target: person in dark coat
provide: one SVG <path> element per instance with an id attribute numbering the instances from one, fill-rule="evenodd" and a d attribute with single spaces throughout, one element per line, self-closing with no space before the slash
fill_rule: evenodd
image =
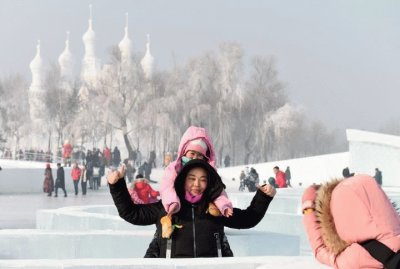
<path id="1" fill-rule="evenodd" d="M 134 175 L 134 174 L 136 171 L 137 170 L 133 167 L 132 162 L 131 160 L 127 159 L 126 159 L 122 162 L 125 164 L 126 170 L 126 174 L 127 182 L 130 183 L 132 182 Z"/>
<path id="2" fill-rule="evenodd" d="M 344 178 L 348 178 L 354 176 L 354 173 L 350 173 L 350 171 L 348 167 L 345 167 L 342 172 L 342 174 Z"/>
<path id="3" fill-rule="evenodd" d="M 156 168 L 156 154 L 154 150 L 150 152 L 149 163 L 150 166 Z"/>
<path id="4" fill-rule="evenodd" d="M 152 165 L 150 163 L 144 162 L 143 167 L 144 165 L 144 172 L 145 178 L 149 180 L 150 182 L 151 178 L 150 180 L 150 175 L 152 171 Z"/>
<path id="5" fill-rule="evenodd" d="M 275 179 L 274 177 L 270 177 L 269 179 L 268 177 L 268 184 L 272 185 L 274 188 L 278 188 L 280 187 L 276 184 Z"/>
<path id="6" fill-rule="evenodd" d="M 226 155 L 224 159 L 224 163 L 225 167 L 229 167 L 230 165 L 230 156 L 228 155 Z"/>
<path id="7" fill-rule="evenodd" d="M 57 163 L 57 176 L 55 186 L 55 197 L 58 197 L 58 188 L 60 188 L 62 189 L 64 193 L 64 197 L 67 197 L 67 194 L 65 188 L 65 175 L 63 167 L 62 168 L 61 163 Z"/>
<path id="8" fill-rule="evenodd" d="M 288 187 L 292 187 L 291 184 L 290 179 L 291 181 L 291 173 L 290 168 L 288 165 L 287 167 L 284 174 L 285 174 L 285 177 L 286 183 Z"/>
<path id="9" fill-rule="evenodd" d="M 375 168 L 375 173 L 374 177 L 377 183 L 381 186 L 382 186 L 382 172 L 377 168 Z"/>
<path id="10" fill-rule="evenodd" d="M 89 189 L 93 189 L 93 173 L 94 167 L 93 162 L 90 158 L 86 165 L 86 179 L 89 183 Z"/>
<path id="11" fill-rule="evenodd" d="M 178 174 L 174 184 L 177 194 L 181 200 L 181 210 L 170 217 L 174 228 L 171 235 L 165 235 L 160 222 L 167 214 L 161 202 L 150 204 L 133 204 L 124 180 L 123 181 L 125 171 L 123 166 L 117 171 L 110 173 L 107 179 L 110 186 L 110 192 L 121 218 L 135 225 L 151 225 L 156 224 L 157 230 L 156 236 L 159 246 L 159 250 L 155 257 L 166 258 L 168 252 L 172 258 L 186 258 L 232 256 L 232 252 L 228 252 L 222 247 L 224 239 L 224 226 L 239 229 L 249 229 L 258 224 L 263 218 L 276 191 L 271 185 L 262 185 L 256 193 L 249 207 L 244 210 L 234 208 L 232 217 L 215 216 L 211 211 L 212 202 L 221 192 L 225 186 L 222 182 L 221 178 L 213 167 L 204 160 L 196 159 L 188 162 Z"/>
<path id="12" fill-rule="evenodd" d="M 121 161 L 121 157 L 120 152 L 117 146 L 114 147 L 116 148 L 114 148 L 112 156 L 113 160 L 113 165 L 116 167 L 118 167 Z"/>

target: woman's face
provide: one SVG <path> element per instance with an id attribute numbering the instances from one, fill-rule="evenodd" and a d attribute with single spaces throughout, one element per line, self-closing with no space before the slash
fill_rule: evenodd
<path id="1" fill-rule="evenodd" d="M 203 193 L 207 187 L 208 182 L 207 175 L 206 171 L 202 168 L 201 167 L 197 167 L 190 170 L 187 175 L 185 181 L 185 190 L 194 196 L 199 195 Z"/>

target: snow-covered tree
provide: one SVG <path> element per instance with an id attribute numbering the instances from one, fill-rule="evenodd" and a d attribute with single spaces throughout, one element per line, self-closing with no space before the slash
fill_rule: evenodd
<path id="1" fill-rule="evenodd" d="M 233 130 L 236 123 L 234 114 L 239 111 L 242 101 L 242 97 L 241 86 L 243 74 L 243 50 L 239 44 L 235 43 L 224 43 L 220 45 L 218 62 L 219 62 L 220 75 L 215 95 L 217 101 L 214 112 L 216 122 L 211 125 L 211 132 L 213 135 L 218 155 L 219 162 L 222 163 L 225 150 L 232 151 L 233 141 Z"/>
<path id="2" fill-rule="evenodd" d="M 16 152 L 20 147 L 20 139 L 29 134 L 30 128 L 30 115 L 28 95 L 27 93 L 28 85 L 27 81 L 23 79 L 20 75 L 5 78 L 1 84 L 1 97 L 0 108 L 2 120 L 2 129 L 8 138 L 10 136 L 9 143 L 14 142 Z"/>
<path id="3" fill-rule="evenodd" d="M 129 134 L 133 131 L 137 131 L 141 129 L 141 109 L 147 93 L 144 90 L 145 82 L 144 75 L 139 62 L 138 57 L 133 57 L 130 68 L 122 65 L 120 51 L 115 47 L 111 53 L 110 63 L 104 68 L 99 90 L 94 102 L 98 105 L 98 115 L 101 115 L 101 119 L 103 123 L 121 131 L 130 157 L 133 153 L 133 147 Z"/>
<path id="4" fill-rule="evenodd" d="M 287 104 L 276 110 L 270 117 L 271 128 L 275 138 L 274 142 L 275 144 L 274 159 L 280 160 L 289 158 L 295 155 L 294 141 L 299 138 L 295 135 L 298 134 L 301 129 L 303 122 L 304 116 L 301 108 L 297 107 Z"/>
<path id="5" fill-rule="evenodd" d="M 57 147 L 61 147 L 65 136 L 69 138 L 72 134 L 71 126 L 74 125 L 75 116 L 78 111 L 78 107 L 77 88 L 70 82 L 64 81 L 61 77 L 59 67 L 53 66 L 47 74 L 44 85 L 46 94 L 44 99 L 45 109 L 44 123 L 49 135 L 49 142 L 51 139 L 53 129 L 57 134 Z"/>
<path id="6" fill-rule="evenodd" d="M 241 124 L 244 135 L 244 147 L 245 151 L 244 162 L 248 163 L 251 155 L 266 162 L 274 149 L 275 143 L 275 135 L 272 131 L 272 125 L 270 117 L 276 110 L 287 102 L 287 97 L 282 83 L 278 79 L 277 72 L 275 65 L 274 59 L 270 57 L 257 56 L 252 59 L 250 75 L 245 85 L 245 96 L 243 106 L 241 110 Z"/>
<path id="7" fill-rule="evenodd" d="M 46 111 L 47 132 L 55 130 L 58 134 L 58 146 L 63 139 L 75 140 L 83 145 L 90 142 L 94 148 L 101 142 L 111 147 L 116 134 L 121 133 L 130 158 L 136 148 L 141 150 L 144 158 L 151 150 L 156 150 L 159 156 L 169 152 L 176 151 L 182 134 L 191 124 L 206 128 L 212 137 L 217 154 L 217 160 L 221 163 L 225 155 L 230 155 L 233 164 L 268 161 L 326 153 L 337 150 L 334 134 L 321 123 L 310 120 L 300 107 L 292 105 L 286 93 L 284 84 L 279 80 L 274 58 L 264 56 L 257 56 L 252 59 L 247 71 L 243 62 L 244 50 L 236 43 L 222 43 L 216 51 L 208 51 L 179 65 L 175 64 L 173 68 L 161 71 L 152 70 L 152 76 L 146 79 L 138 55 L 132 54 L 131 61 L 121 61 L 121 51 L 117 46 L 112 48 L 109 61 L 96 76 L 95 84 L 80 80 L 80 85 L 69 82 L 62 79 L 57 68 L 50 69 L 44 84 Z M 14 78 L 0 82 L 0 107 L 2 131 L 8 140 L 12 137 L 17 140 L 24 136 L 23 128 L 18 130 L 17 126 L 26 128 L 30 125 L 23 121 L 24 117 L 15 118 L 15 114 L 24 114 L 23 108 L 29 108 L 29 104 L 14 109 L 13 105 L 20 102 L 15 94 L 23 95 L 22 91 L 9 91 L 10 85 L 21 89 L 17 84 L 18 79 Z M 78 107 L 77 88 L 83 97 Z"/>

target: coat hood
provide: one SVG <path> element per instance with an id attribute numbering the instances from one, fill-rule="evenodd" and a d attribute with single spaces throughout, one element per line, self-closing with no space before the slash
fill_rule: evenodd
<path id="1" fill-rule="evenodd" d="M 400 221 L 399 216 L 387 196 L 373 178 L 367 175 L 357 175 L 346 179 L 334 180 L 326 183 L 319 188 L 316 200 L 316 213 L 321 229 L 322 239 L 329 250 L 336 255 L 340 254 L 345 248 L 354 243 L 360 243 L 371 239 L 375 239 L 390 247 L 393 251 L 397 251 L 400 247 Z"/>
<path id="2" fill-rule="evenodd" d="M 225 187 L 223 183 L 221 178 L 213 167 L 207 162 L 199 159 L 195 159 L 190 161 L 184 166 L 179 174 L 178 174 L 174 185 L 178 196 L 182 201 L 185 196 L 185 189 L 184 191 L 185 180 L 188 173 L 192 168 L 200 167 L 206 170 L 208 177 L 208 182 L 207 187 L 203 194 L 203 198 L 207 202 L 214 201 L 221 193 Z"/>
<path id="3" fill-rule="evenodd" d="M 329 250 L 336 255 L 342 252 L 349 244 L 344 241 L 337 233 L 333 217 L 331 212 L 330 205 L 332 193 L 335 188 L 342 180 L 335 179 L 333 181 L 326 183 L 319 188 L 316 199 L 316 212 L 317 218 L 320 223 L 322 239 Z"/>
<path id="4" fill-rule="evenodd" d="M 190 126 L 185 132 L 182 137 L 179 145 L 177 155 L 178 153 L 178 160 L 181 160 L 185 152 L 185 150 L 189 142 L 193 140 L 200 139 L 201 139 L 207 144 L 208 150 L 207 158 L 208 158 L 210 164 L 215 168 L 216 166 L 216 161 L 215 152 L 211 138 L 205 128 L 198 127 L 194 126 Z M 177 164 L 178 164 L 182 162 L 178 161 Z M 178 172 L 181 169 L 177 169 Z"/>

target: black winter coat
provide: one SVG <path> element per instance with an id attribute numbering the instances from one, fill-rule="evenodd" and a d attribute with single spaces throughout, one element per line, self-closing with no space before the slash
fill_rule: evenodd
<path id="1" fill-rule="evenodd" d="M 152 240 L 150 243 L 148 248 L 145 253 L 144 258 L 160 258 L 160 242 L 162 241 L 160 236 L 159 235 L 158 231 L 157 229 Z M 223 257 L 232 257 L 234 256 L 227 238 L 225 234 L 224 234 L 222 239 L 221 240 L 221 253 Z"/>
<path id="2" fill-rule="evenodd" d="M 63 167 L 59 167 L 57 170 L 57 176 L 56 180 L 55 187 L 60 188 L 65 188 L 65 175 Z"/>
<path id="3" fill-rule="evenodd" d="M 272 199 L 272 198 L 258 190 L 249 207 L 244 210 L 234 208 L 233 216 L 228 218 L 224 217 L 214 217 L 206 213 L 201 200 L 198 204 L 191 204 L 183 199 L 181 199 L 181 208 L 179 212 L 173 216 L 173 224 L 179 224 L 183 226 L 182 228 L 176 228 L 172 235 L 171 257 L 176 258 L 211 257 L 218 257 L 217 248 L 217 237 L 221 240 L 224 234 L 224 226 L 237 229 L 244 229 L 251 228 L 258 224 L 264 216 Z M 166 214 L 161 202 L 153 204 L 134 204 L 132 203 L 124 180 L 121 179 L 115 184 L 110 185 L 110 191 L 121 218 L 135 225 L 149 225 L 156 224 L 157 228 L 160 251 L 159 257 L 166 257 L 166 248 L 167 240 L 162 238 L 160 219 Z M 230 256 L 223 252 L 222 256 Z"/>

